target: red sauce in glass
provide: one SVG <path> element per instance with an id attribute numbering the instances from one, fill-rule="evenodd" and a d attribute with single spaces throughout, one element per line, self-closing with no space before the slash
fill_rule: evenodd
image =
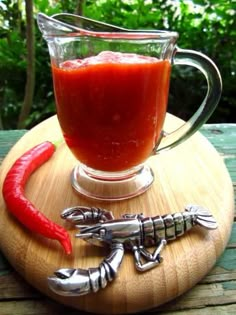
<path id="1" fill-rule="evenodd" d="M 159 60 L 153 57 L 140 56 L 135 54 L 129 54 L 109 52 L 103 52 L 98 55 L 80 60 L 69 60 L 62 63 L 59 67 L 52 65 L 54 87 L 58 116 L 63 133 L 68 146 L 79 161 L 94 169 L 104 171 L 119 171 L 126 170 L 143 162 L 149 157 L 161 132 L 165 116 L 168 96 L 169 83 L 171 64 L 166 60 Z"/>

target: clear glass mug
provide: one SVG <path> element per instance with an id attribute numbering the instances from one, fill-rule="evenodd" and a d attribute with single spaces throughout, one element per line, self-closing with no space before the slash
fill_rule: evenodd
<path id="1" fill-rule="evenodd" d="M 148 189 L 154 180 L 154 175 L 151 169 L 145 162 L 150 156 L 164 150 L 172 148 L 185 140 L 198 130 L 210 116 L 216 107 L 221 95 L 222 86 L 220 74 L 217 68 L 209 58 L 199 52 L 181 49 L 176 46 L 178 33 L 169 31 L 149 30 L 151 31 L 129 30 L 70 14 L 58 14 L 51 17 L 38 13 L 38 25 L 48 45 L 51 61 L 54 89 L 58 119 L 67 145 L 79 162 L 72 172 L 71 181 L 74 188 L 83 195 L 96 199 L 109 200 L 118 200 L 130 198 L 139 195 Z M 167 110 L 168 94 L 171 69 L 172 64 L 193 66 L 201 71 L 206 77 L 208 88 L 207 93 L 203 102 L 187 123 L 168 135 L 162 130 Z M 164 145 L 159 145 L 164 137 Z"/>

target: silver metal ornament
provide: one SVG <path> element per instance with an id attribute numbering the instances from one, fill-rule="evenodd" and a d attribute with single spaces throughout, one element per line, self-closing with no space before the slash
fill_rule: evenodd
<path id="1" fill-rule="evenodd" d="M 53 276 L 48 278 L 48 283 L 50 288 L 59 295 L 74 296 L 79 296 L 93 292 L 97 292 L 100 288 L 105 288 L 108 282 L 113 280 L 117 274 L 118 270 L 123 258 L 125 250 L 131 250 L 134 256 L 136 269 L 140 271 L 146 271 L 160 264 L 162 260 L 160 254 L 167 241 L 173 240 L 190 230 L 193 226 L 198 225 L 206 229 L 216 229 L 218 224 L 209 211 L 197 205 L 189 205 L 184 210 L 186 211 L 173 214 L 168 214 L 163 216 L 145 217 L 141 214 L 124 214 L 121 219 L 114 219 L 112 212 L 104 209 L 79 206 L 66 209 L 62 212 L 61 217 L 76 226 L 81 231 L 75 236 L 97 246 L 109 246 L 111 250 L 110 254 L 105 258 L 97 268 L 82 269 L 68 268 L 60 269 L 55 272 Z M 146 248 L 156 246 L 153 253 L 149 252 Z"/>

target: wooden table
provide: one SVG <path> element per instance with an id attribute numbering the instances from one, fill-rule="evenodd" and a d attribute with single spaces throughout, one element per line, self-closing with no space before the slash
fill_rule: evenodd
<path id="1" fill-rule="evenodd" d="M 236 223 L 234 222 L 231 238 L 224 253 L 220 258 L 211 272 L 199 283 L 192 289 L 177 299 L 156 309 L 144 313 L 157 314 L 187 314 L 214 314 L 236 314 Z M 31 315 L 35 314 L 46 315 L 56 315 L 65 314 L 69 315 L 80 314 L 89 314 L 84 312 L 68 308 L 55 302 L 44 296 L 28 284 L 25 281 L 20 275 L 16 273 L 2 254 L 0 252 L 0 315 Z M 200 129 L 202 133 L 215 147 L 224 160 L 232 179 L 235 192 L 236 188 L 236 124 L 207 124 Z M 0 131 L 0 163 L 9 150 L 27 130 L 11 130 L 9 131 Z"/>

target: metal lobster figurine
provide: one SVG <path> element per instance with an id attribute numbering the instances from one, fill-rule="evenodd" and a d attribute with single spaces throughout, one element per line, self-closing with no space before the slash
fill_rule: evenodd
<path id="1" fill-rule="evenodd" d="M 106 287 L 108 281 L 112 281 L 116 275 L 119 267 L 122 261 L 125 249 L 133 251 L 136 268 L 140 271 L 145 271 L 156 266 L 162 261 L 160 253 L 167 241 L 173 240 L 182 235 L 189 230 L 195 225 L 199 225 L 207 229 L 217 229 L 217 224 L 215 220 L 208 210 L 196 205 L 191 205 L 186 207 L 184 212 L 152 217 L 145 217 L 141 214 L 136 215 L 130 214 L 123 215 L 121 219 L 115 220 L 111 212 L 104 209 L 83 207 L 81 206 L 69 208 L 62 212 L 61 217 L 74 224 L 80 229 L 80 233 L 75 236 L 81 238 L 93 244 L 101 246 L 106 245 L 110 246 L 111 252 L 102 262 L 97 268 L 81 269 L 68 268 L 60 269 L 55 272 L 55 276 L 48 278 L 49 287 L 58 294 L 69 296 L 77 296 L 86 294 L 92 292 L 96 292 L 101 288 Z M 153 253 L 151 253 L 145 249 L 150 246 L 157 246 Z M 85 225 L 77 225 L 79 224 L 92 223 L 97 222 L 97 224 Z"/>

